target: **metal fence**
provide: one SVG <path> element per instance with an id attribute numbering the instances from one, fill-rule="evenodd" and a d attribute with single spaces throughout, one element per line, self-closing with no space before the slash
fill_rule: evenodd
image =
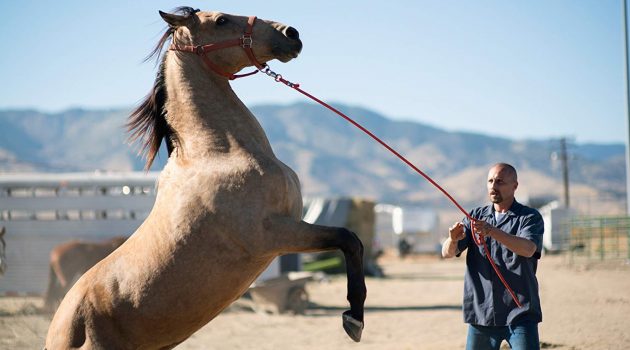
<path id="1" fill-rule="evenodd" d="M 569 250 L 568 255 L 570 262 L 574 262 L 578 260 L 592 262 L 599 261 L 603 262 L 617 260 L 630 261 L 630 217 L 626 216 L 612 216 L 602 217 L 578 217 L 569 221 L 569 234 L 567 246 Z"/>

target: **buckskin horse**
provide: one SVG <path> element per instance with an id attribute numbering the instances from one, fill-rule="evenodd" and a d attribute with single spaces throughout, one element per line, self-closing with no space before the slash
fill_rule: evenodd
<path id="1" fill-rule="evenodd" d="M 299 180 L 291 169 L 275 157 L 267 137 L 256 119 L 231 89 L 229 80 L 239 76 L 234 74 L 248 66 L 260 68 L 273 58 L 285 63 L 296 57 L 303 47 L 297 30 L 277 22 L 181 7 L 173 13 L 159 13 L 169 27 L 152 53 L 159 55 L 164 44 L 170 39 L 170 48 L 162 57 L 152 92 L 130 117 L 128 124 L 132 139 L 141 139 L 149 168 L 157 153 L 162 139 L 166 140 L 169 159 L 160 175 L 155 205 L 146 220 L 123 245 L 84 274 L 75 284 L 61 303 L 50 325 L 46 341 L 46 349 L 170 349 L 182 342 L 211 320 L 245 292 L 258 275 L 280 254 L 341 249 L 346 260 L 349 309 L 342 314 L 342 326 L 353 340 L 359 341 L 363 327 L 364 303 L 366 292 L 362 262 L 363 246 L 357 236 L 347 229 L 312 225 L 301 220 L 302 204 Z"/>
<path id="2" fill-rule="evenodd" d="M 92 242 L 77 240 L 73 240 L 59 244 L 52 249 L 50 253 L 49 272 L 49 282 L 44 299 L 44 309 L 53 313 L 57 306 L 76 280 L 93 266 L 120 246 L 126 239 L 126 237 L 113 237 L 104 241 L 96 242 Z"/>

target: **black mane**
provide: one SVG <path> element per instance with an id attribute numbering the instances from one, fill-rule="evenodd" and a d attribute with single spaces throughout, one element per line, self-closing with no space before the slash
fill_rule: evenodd
<path id="1" fill-rule="evenodd" d="M 166 120 L 167 111 L 165 105 L 167 97 L 164 74 L 165 56 L 161 55 L 162 49 L 169 38 L 171 38 L 175 30 L 173 27 L 168 27 L 163 34 L 155 47 L 145 59 L 145 62 L 153 57 L 158 57 L 162 56 L 154 84 L 152 89 L 139 106 L 131 113 L 126 124 L 129 135 L 128 141 L 133 143 L 139 140 L 141 143 L 140 154 L 144 155 L 146 159 L 145 170 L 149 169 L 158 153 L 163 138 L 166 142 L 169 157 L 178 142 L 178 136 L 168 124 Z M 187 17 L 191 16 L 200 10 L 184 6 L 176 8 L 173 12 Z"/>

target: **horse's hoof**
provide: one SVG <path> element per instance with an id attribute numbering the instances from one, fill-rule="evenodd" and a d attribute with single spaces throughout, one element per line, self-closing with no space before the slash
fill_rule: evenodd
<path id="1" fill-rule="evenodd" d="M 355 319 L 350 315 L 350 311 L 345 311 L 342 316 L 343 322 L 343 327 L 346 332 L 350 338 L 356 342 L 360 342 L 363 328 L 364 328 L 364 323 Z"/>

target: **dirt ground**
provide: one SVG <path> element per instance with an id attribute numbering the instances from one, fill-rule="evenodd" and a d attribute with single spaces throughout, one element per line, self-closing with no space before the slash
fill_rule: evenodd
<path id="1" fill-rule="evenodd" d="M 361 343 L 355 343 L 346 336 L 341 326 L 341 312 L 346 309 L 345 293 L 345 277 L 335 276 L 320 282 L 308 282 L 307 288 L 311 305 L 303 316 L 260 314 L 247 309 L 248 300 L 239 302 L 181 344 L 177 349 L 407 349 L 464 349 L 467 327 L 462 321 L 461 305 L 464 265 L 463 259 L 441 260 L 434 257 L 413 257 L 402 260 L 392 256 L 379 261 L 388 277 L 381 279 L 371 278 L 367 279 L 366 324 Z M 603 265 L 568 264 L 568 260 L 561 256 L 544 256 L 539 265 L 539 278 L 544 320 L 540 327 L 542 349 L 630 349 L 630 265 L 621 262 Z M 39 298 L 0 297 L 0 349 L 40 349 L 43 343 L 51 316 L 37 314 L 42 302 Z"/>

